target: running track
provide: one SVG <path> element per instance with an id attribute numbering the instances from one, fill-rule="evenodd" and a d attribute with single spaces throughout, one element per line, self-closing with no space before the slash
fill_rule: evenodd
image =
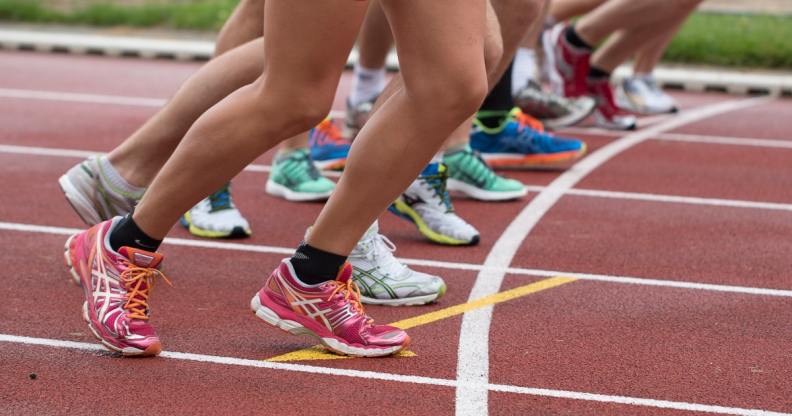
<path id="1" fill-rule="evenodd" d="M 62 197 L 55 180 L 88 153 L 109 150 L 150 116 L 198 65 L 190 63 L 2 52 L 0 56 L 0 258 L 5 278 L 0 315 L 0 415 L 100 414 L 127 410 L 143 414 L 342 414 L 573 415 L 792 414 L 792 141 L 789 100 L 709 94 L 677 93 L 684 111 L 678 116 L 645 119 L 641 131 L 625 134 L 578 127 L 574 132 L 587 140 L 593 152 L 567 172 L 508 172 L 531 186 L 532 193 L 522 201 L 494 205 L 456 199 L 457 210 L 482 231 L 482 244 L 472 248 L 437 247 L 423 242 L 410 226 L 386 215 L 380 227 L 399 247 L 397 254 L 417 268 L 444 276 L 451 289 L 438 305 L 414 308 L 368 307 L 379 322 L 400 322 L 413 335 L 412 355 L 382 359 L 334 359 L 309 350 L 313 343 L 266 327 L 249 312 L 247 303 L 271 267 L 295 245 L 322 205 L 291 204 L 263 194 L 270 155 L 265 155 L 233 182 L 236 201 L 254 227 L 254 238 L 242 242 L 196 240 L 178 228 L 164 247 L 175 288 L 159 285 L 153 298 L 154 319 L 167 351 L 157 359 L 119 359 L 99 348 L 80 317 L 81 292 L 70 283 L 60 257 L 65 236 L 82 225 Z M 340 109 L 349 79 L 343 79 L 335 109 Z"/>

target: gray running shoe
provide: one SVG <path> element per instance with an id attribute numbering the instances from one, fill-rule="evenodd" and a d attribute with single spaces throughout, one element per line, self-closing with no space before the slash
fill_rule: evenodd
<path id="1" fill-rule="evenodd" d="M 350 140 L 354 139 L 360 130 L 367 121 L 373 108 L 377 98 L 375 97 L 374 99 L 360 103 L 356 106 L 352 106 L 348 98 L 347 101 L 347 105 L 345 121 L 344 137 Z"/>
<path id="2" fill-rule="evenodd" d="M 142 194 L 131 194 L 115 188 L 107 180 L 98 161 L 99 156 L 93 156 L 73 167 L 59 179 L 60 186 L 67 200 L 76 212 L 85 223 L 91 226 L 119 215 L 124 215 L 131 212 L 137 200 L 141 198 Z"/>
<path id="3" fill-rule="evenodd" d="M 583 96 L 575 98 L 565 98 L 543 90 L 539 84 L 531 79 L 526 87 L 520 90 L 513 99 L 523 112 L 540 120 L 548 129 L 555 130 L 576 124 L 588 117 L 595 110 L 596 102 L 591 97 Z"/>

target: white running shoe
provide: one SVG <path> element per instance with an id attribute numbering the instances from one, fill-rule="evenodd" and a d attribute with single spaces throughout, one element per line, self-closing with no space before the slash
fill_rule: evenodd
<path id="1" fill-rule="evenodd" d="M 180 222 L 193 235 L 206 238 L 245 238 L 252 234 L 248 221 L 242 215 L 235 206 L 231 197 L 230 183 L 201 201 L 187 212 L 182 218 Z"/>
<path id="2" fill-rule="evenodd" d="M 434 162 L 429 164 L 415 181 L 408 188 L 389 208 L 391 212 L 415 224 L 421 234 L 433 242 L 446 245 L 476 245 L 480 239 L 478 231 L 455 213 L 446 186 L 448 177 L 446 166 L 440 163 Z"/>
<path id="3" fill-rule="evenodd" d="M 678 111 L 675 101 L 659 87 L 651 75 L 628 77 L 619 84 L 616 95 L 617 103 L 620 107 L 636 113 L 648 115 L 674 113 Z"/>
<path id="4" fill-rule="evenodd" d="M 98 160 L 100 156 L 93 156 L 73 167 L 59 178 L 59 184 L 67 200 L 79 216 L 86 224 L 91 226 L 107 220 L 117 216 L 122 216 L 132 211 L 137 200 L 141 198 L 143 194 L 131 194 L 115 188 L 107 179 Z"/>
<path id="5" fill-rule="evenodd" d="M 433 302 L 445 294 L 446 285 L 442 278 L 413 270 L 408 267 L 395 258 L 393 254 L 397 247 L 386 237 L 380 234 L 376 221 L 361 239 L 351 253 L 348 259 L 353 268 L 353 273 L 352 277 L 361 292 L 361 302 L 369 304 L 400 306 L 422 305 Z"/>

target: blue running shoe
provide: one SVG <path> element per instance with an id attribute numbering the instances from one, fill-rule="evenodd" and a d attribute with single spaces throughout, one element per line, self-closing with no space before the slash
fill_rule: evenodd
<path id="1" fill-rule="evenodd" d="M 518 107 L 510 112 L 508 119 L 499 128 L 488 128 L 476 119 L 471 135 L 470 144 L 473 149 L 479 152 L 484 160 L 492 167 L 525 167 L 532 168 L 557 166 L 580 158 L 587 150 L 586 144 L 581 140 L 566 138 L 561 138 L 544 131 L 541 122 L 521 112 Z"/>
<path id="2" fill-rule="evenodd" d="M 343 170 L 351 146 L 350 142 L 344 139 L 342 133 L 331 118 L 327 118 L 316 127 L 309 132 L 309 142 L 311 158 L 316 166 L 321 170 Z"/>

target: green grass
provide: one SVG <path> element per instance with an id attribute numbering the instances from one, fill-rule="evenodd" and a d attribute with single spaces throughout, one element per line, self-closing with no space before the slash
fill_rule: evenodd
<path id="1" fill-rule="evenodd" d="M 694 13 L 673 41 L 664 57 L 664 62 L 675 62 L 724 66 L 792 69 L 792 16 L 746 15 L 737 15 L 710 13 Z M 238 0 L 196 0 L 189 2 L 152 2 L 138 6 L 119 6 L 108 0 L 72 12 L 62 12 L 49 9 L 42 0 L 0 0 L 0 21 L 8 21 L 105 26 L 160 27 L 176 29 L 219 30 Z"/>
<path id="2" fill-rule="evenodd" d="M 664 57 L 664 61 L 673 62 L 745 67 L 778 68 L 792 69 L 792 16 L 748 15 L 733 15 L 709 13 L 697 13 L 691 16 L 669 47 Z"/>
<path id="3" fill-rule="evenodd" d="M 230 14 L 237 0 L 198 0 L 188 3 L 175 3 L 153 2 L 137 6 L 125 6 L 114 4 L 110 1 L 97 3 L 81 9 L 68 12 L 63 12 L 50 9 L 41 0 L 0 0 L 0 21 L 7 21 L 105 26 L 162 27 L 175 29 L 218 30 Z"/>

